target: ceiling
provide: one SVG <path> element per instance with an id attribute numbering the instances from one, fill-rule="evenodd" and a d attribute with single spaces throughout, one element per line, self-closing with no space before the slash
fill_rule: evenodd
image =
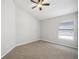
<path id="1" fill-rule="evenodd" d="M 47 2 L 50 3 L 50 6 L 46 6 L 46 7 L 44 6 L 42 11 L 39 11 L 39 9 L 38 8 L 32 9 L 32 8 L 36 4 L 32 3 L 30 0 L 14 0 L 14 2 L 20 8 L 26 12 L 28 12 L 31 15 L 37 19 L 39 19 L 39 20 L 44 20 L 52 17 L 62 16 L 62 15 L 69 14 L 69 13 L 77 12 L 77 10 L 78 8 L 77 8 L 78 6 L 77 6 L 77 3 L 78 1 L 77 0 L 45 0 L 44 2 Z M 34 1 L 35 1 L 35 0 Z M 37 0 L 36 1 L 37 1 Z"/>

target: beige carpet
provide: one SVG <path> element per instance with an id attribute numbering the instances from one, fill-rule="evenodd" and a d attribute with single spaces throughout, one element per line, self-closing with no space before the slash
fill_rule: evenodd
<path id="1" fill-rule="evenodd" d="M 36 42 L 35 42 L 28 44 L 17 47 L 14 49 L 3 58 L 1 59 L 78 59 L 77 56 L 78 58 L 77 53 L 77 49 L 75 49 L 71 48 L 58 45 L 50 43 L 43 41 L 38 41 Z"/>

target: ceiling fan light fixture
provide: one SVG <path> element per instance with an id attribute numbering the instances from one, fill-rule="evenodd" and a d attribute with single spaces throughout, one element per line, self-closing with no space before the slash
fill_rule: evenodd
<path id="1" fill-rule="evenodd" d="M 38 7 L 42 7 L 42 5 L 40 4 L 37 5 Z"/>
<path id="2" fill-rule="evenodd" d="M 42 6 L 49 6 L 51 4 L 47 3 L 42 3 L 45 1 L 43 0 L 38 0 L 38 2 L 37 2 L 33 0 L 30 1 L 38 5 L 35 6 L 31 8 L 33 9 L 37 7 L 38 7 L 40 11 L 42 10 Z"/>

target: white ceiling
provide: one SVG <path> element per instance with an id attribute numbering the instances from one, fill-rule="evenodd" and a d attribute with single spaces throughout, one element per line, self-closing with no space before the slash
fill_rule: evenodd
<path id="1" fill-rule="evenodd" d="M 42 20 L 49 18 L 63 15 L 75 12 L 77 12 L 77 8 L 78 10 L 77 6 L 78 8 L 77 3 L 79 1 L 75 0 L 47 0 L 43 1 L 46 2 L 50 3 L 50 6 L 43 7 L 43 10 L 41 11 L 40 12 L 38 8 L 32 9 L 32 8 L 35 4 L 33 3 L 29 0 L 14 0 L 14 3 L 20 8 L 26 12 L 27 12 L 31 15 L 37 19 Z"/>

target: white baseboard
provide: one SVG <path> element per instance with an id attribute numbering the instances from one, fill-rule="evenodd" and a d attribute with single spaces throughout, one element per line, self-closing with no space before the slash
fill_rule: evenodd
<path id="1" fill-rule="evenodd" d="M 36 40 L 32 40 L 27 42 L 19 43 L 21 44 L 16 44 L 16 47 L 19 46 L 26 44 L 27 44 L 40 40 L 40 39 Z"/>
<path id="2" fill-rule="evenodd" d="M 78 47 L 74 47 L 63 44 L 55 43 L 57 42 L 52 42 L 48 40 L 41 39 L 41 40 L 49 42 L 53 44 L 59 45 L 72 48 L 78 49 Z"/>
<path id="3" fill-rule="evenodd" d="M 2 58 L 15 48 L 15 46 L 13 47 L 6 52 L 6 53 L 1 56 L 1 58 Z"/>
<path id="4" fill-rule="evenodd" d="M 17 44 L 6 52 L 6 53 L 1 56 L 2 59 L 5 55 L 6 55 L 16 47 L 22 45 L 34 42 L 40 40 L 40 39 L 36 40 L 32 40 L 24 43 Z"/>

